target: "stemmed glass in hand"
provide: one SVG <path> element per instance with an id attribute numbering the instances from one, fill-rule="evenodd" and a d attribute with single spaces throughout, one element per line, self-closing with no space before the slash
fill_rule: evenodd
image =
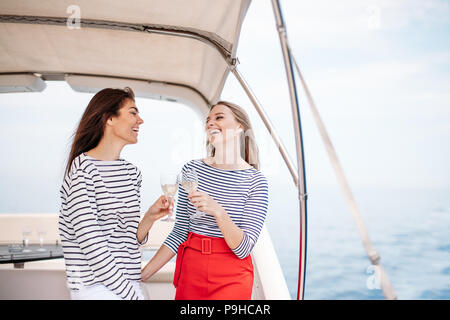
<path id="1" fill-rule="evenodd" d="M 188 194 L 197 190 L 198 184 L 198 176 L 195 170 L 193 169 L 187 169 L 181 173 L 180 178 L 180 182 L 183 188 Z M 197 218 L 201 217 L 205 215 L 205 213 L 200 211 L 197 208 L 196 211 L 192 216 L 192 218 Z"/>
<path id="2" fill-rule="evenodd" d="M 167 174 L 161 174 L 160 181 L 161 187 L 163 192 L 169 203 L 170 206 L 174 200 L 178 187 L 178 175 L 173 173 L 169 173 Z M 174 219 L 168 215 L 167 216 L 166 218 L 161 220 L 162 221 L 175 221 L 175 219 Z"/>

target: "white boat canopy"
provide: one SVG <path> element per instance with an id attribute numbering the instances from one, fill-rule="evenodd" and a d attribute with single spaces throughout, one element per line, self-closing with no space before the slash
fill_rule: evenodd
<path id="1" fill-rule="evenodd" d="M 0 5 L 0 92 L 42 91 L 45 87 L 45 80 L 66 80 L 75 91 L 95 92 L 104 87 L 132 87 L 137 96 L 178 101 L 188 105 L 201 114 L 205 114 L 210 106 L 219 99 L 229 72 L 228 63 L 235 58 L 240 30 L 251 0 L 222 0 L 218 1 L 200 0 L 183 1 L 147 0 L 118 1 L 58 0 L 36 1 L 30 0 L 1 0 Z"/>

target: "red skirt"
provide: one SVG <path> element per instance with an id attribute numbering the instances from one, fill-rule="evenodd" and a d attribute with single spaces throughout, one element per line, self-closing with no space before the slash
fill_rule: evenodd
<path id="1" fill-rule="evenodd" d="M 251 298 L 254 277 L 252 260 L 250 255 L 243 259 L 239 259 L 230 249 L 223 238 L 217 238 L 200 235 L 190 232 L 187 241 L 181 244 L 178 250 L 173 284 L 176 288 L 176 293 L 175 300 L 250 300 Z"/>

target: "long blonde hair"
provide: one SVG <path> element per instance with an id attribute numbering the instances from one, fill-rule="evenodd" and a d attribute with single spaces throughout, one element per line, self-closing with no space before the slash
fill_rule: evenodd
<path id="1" fill-rule="evenodd" d="M 255 139 L 253 130 L 248 116 L 246 112 L 239 106 L 233 103 L 226 101 L 219 101 L 210 108 L 211 111 L 215 106 L 219 105 L 223 105 L 228 107 L 232 112 L 237 122 L 242 125 L 243 131 L 240 136 L 241 157 L 248 163 L 254 167 L 254 168 L 259 170 L 260 165 L 259 162 L 259 154 Z M 207 139 L 206 145 L 207 153 L 208 157 L 213 157 L 215 154 L 215 147 Z"/>

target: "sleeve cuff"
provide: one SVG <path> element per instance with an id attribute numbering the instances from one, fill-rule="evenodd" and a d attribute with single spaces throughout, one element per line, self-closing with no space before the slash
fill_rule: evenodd
<path id="1" fill-rule="evenodd" d="M 143 240 L 141 241 L 143 242 L 139 242 L 138 240 L 138 244 L 141 246 L 146 244 L 148 240 L 148 232 L 147 234 Z"/>
<path id="2" fill-rule="evenodd" d="M 163 246 L 164 245 L 170 249 L 174 254 L 177 254 L 179 245 L 178 246 L 175 244 L 171 242 L 166 239 L 167 240 L 163 242 Z"/>
<path id="3" fill-rule="evenodd" d="M 240 244 L 236 248 L 232 249 L 232 250 L 239 259 L 243 259 L 247 257 L 250 252 L 250 242 L 248 237 L 244 232 L 244 236 L 243 239 Z"/>

